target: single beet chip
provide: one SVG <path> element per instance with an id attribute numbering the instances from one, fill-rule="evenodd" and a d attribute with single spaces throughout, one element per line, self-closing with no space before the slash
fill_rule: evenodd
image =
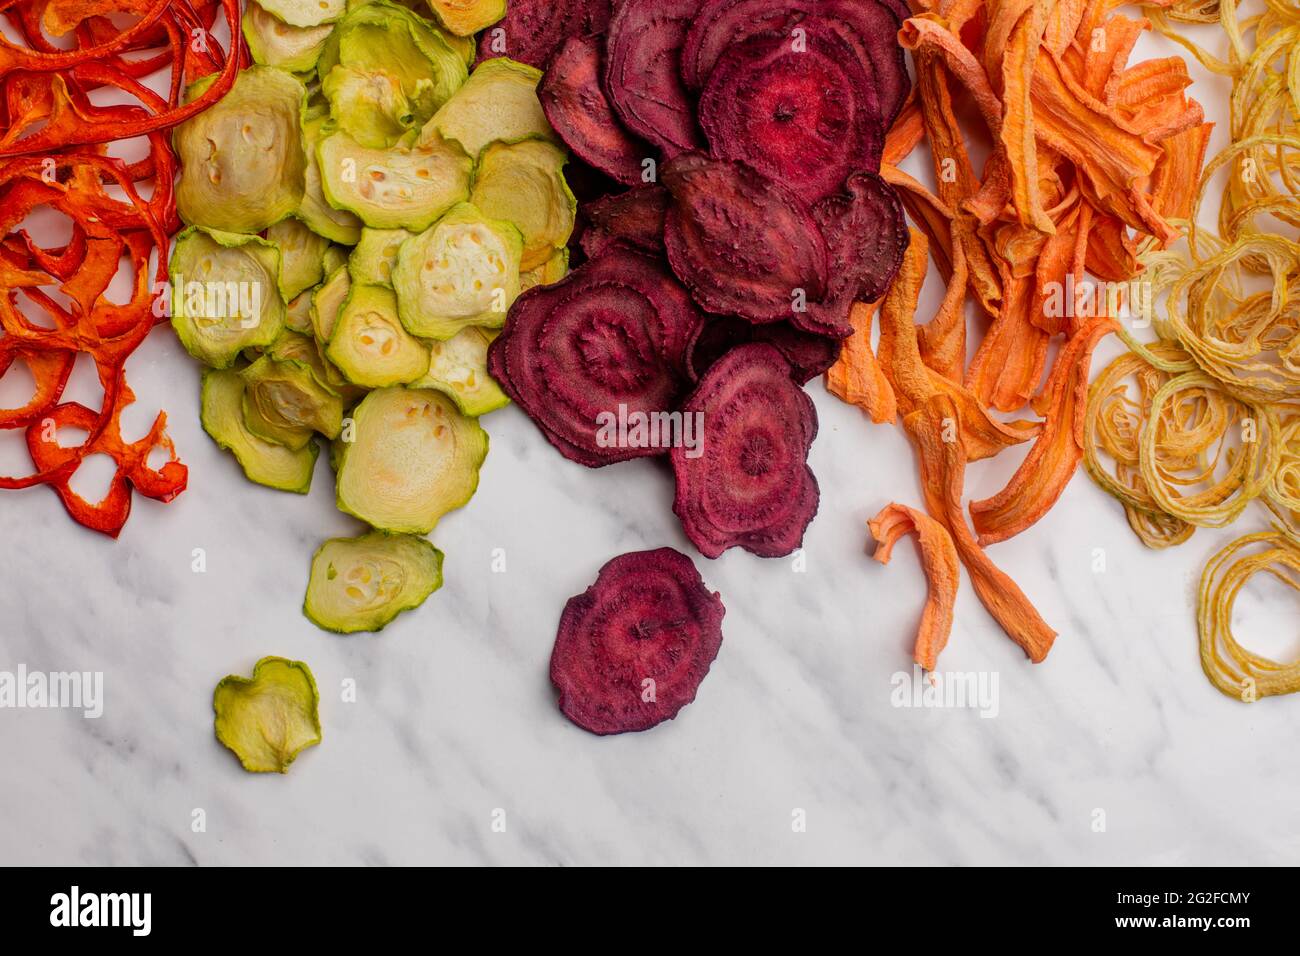
<path id="1" fill-rule="evenodd" d="M 645 251 L 662 254 L 665 218 L 670 195 L 663 186 L 641 186 L 619 194 L 607 196 L 583 205 L 580 210 L 588 225 L 581 238 L 582 251 L 590 258 L 594 258 L 607 246 L 616 241 L 623 241 Z"/>
<path id="2" fill-rule="evenodd" d="M 873 79 L 855 54 L 851 44 L 825 22 L 809 18 L 803 26 L 805 33 L 797 45 L 785 33 L 760 34 L 725 49 L 710 75 L 699 103 L 699 122 L 715 157 L 745 161 L 812 203 L 838 190 L 854 168 L 878 168 L 885 134 Z"/>
<path id="3" fill-rule="evenodd" d="M 682 84 L 679 53 L 687 30 L 699 7 L 699 0 L 622 0 L 610 22 L 607 40 L 604 78 L 606 91 L 615 111 L 628 129 L 661 149 L 667 157 L 702 145 L 692 101 Z"/>
<path id="4" fill-rule="evenodd" d="M 749 38 L 765 33 L 780 35 L 792 49 L 797 43 L 801 48 L 813 30 L 831 28 L 850 46 L 853 57 L 870 78 L 883 128 L 888 128 L 899 113 L 911 86 L 897 34 L 903 20 L 912 15 L 903 0 L 888 0 L 882 3 L 871 0 L 704 0 L 687 34 L 680 55 L 682 75 L 688 89 L 703 89 L 724 53 Z"/>
<path id="5" fill-rule="evenodd" d="M 823 374 L 838 361 L 842 345 L 841 339 L 803 330 L 786 321 L 764 324 L 756 324 L 735 317 L 717 316 L 701 326 L 688 345 L 687 354 L 688 369 L 693 379 L 700 379 L 714 363 L 733 348 L 752 342 L 765 342 L 775 347 L 790 365 L 793 380 L 801 386 Z"/>
<path id="6" fill-rule="evenodd" d="M 602 34 L 608 26 L 612 12 L 613 0 L 510 0 L 504 19 L 480 33 L 478 52 L 480 61 L 503 56 L 546 70 L 552 56 L 568 37 Z"/>
<path id="7" fill-rule="evenodd" d="M 817 512 L 820 489 L 805 461 L 818 427 L 813 401 L 794 383 L 789 365 L 776 348 L 763 342 L 736 347 L 714 363 L 682 406 L 683 415 L 702 414 L 703 432 L 698 454 L 682 446 L 672 448 L 671 460 L 676 478 L 675 510 L 689 539 L 706 557 L 715 558 L 736 545 L 764 557 L 780 557 L 800 547 L 805 529 Z"/>
<path id="8" fill-rule="evenodd" d="M 809 331 L 844 338 L 854 332 L 848 316 L 854 302 L 874 302 L 887 292 L 902 261 L 909 239 L 901 201 L 892 186 L 875 173 L 860 171 L 849 176 L 843 191 L 822 200 L 811 210 L 826 243 L 829 265 L 827 290 L 822 300 L 793 315 L 794 325 Z"/>
<path id="9" fill-rule="evenodd" d="M 757 323 L 789 319 L 807 303 L 821 301 L 827 284 L 827 248 L 809 206 L 795 194 L 741 161 L 718 161 L 696 152 L 680 155 L 664 165 L 661 178 L 673 196 L 665 221 L 665 249 L 673 270 L 705 310 L 721 315 L 736 315 Z"/>
<path id="10" fill-rule="evenodd" d="M 598 735 L 646 730 L 674 717 L 693 700 L 722 643 L 721 624 L 725 610 L 719 594 L 709 591 L 690 558 L 670 547 L 619 555 L 604 565 L 592 587 L 568 601 L 562 614 L 550 666 L 551 681 L 558 690 L 560 711 L 577 726 Z"/>
<path id="11" fill-rule="evenodd" d="M 675 409 L 689 381 L 685 366 L 685 349 L 704 316 L 658 257 L 616 243 L 559 282 L 527 290 L 512 305 L 503 330 L 489 349 L 488 371 L 565 457 L 592 468 L 632 458 L 666 453 L 664 444 L 611 442 L 607 421 L 634 421 L 632 415 L 656 416 Z"/>
<path id="12" fill-rule="evenodd" d="M 538 89 L 538 96 L 548 121 L 573 152 L 587 163 L 626 185 L 641 183 L 643 161 L 652 154 L 652 147 L 625 130 L 616 116 L 601 84 L 601 45 L 597 39 L 589 37 L 570 37 L 552 58 Z"/>

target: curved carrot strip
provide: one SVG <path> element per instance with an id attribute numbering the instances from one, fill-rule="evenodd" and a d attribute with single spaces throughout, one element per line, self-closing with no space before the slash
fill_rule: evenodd
<path id="1" fill-rule="evenodd" d="M 905 534 L 915 534 L 920 548 L 922 566 L 927 580 L 928 594 L 918 628 L 913 658 L 924 670 L 936 670 L 938 656 L 946 645 L 951 633 L 959 574 L 959 559 L 957 550 L 946 528 L 938 521 L 924 513 L 898 503 L 889 503 L 869 523 L 869 528 L 877 543 L 873 556 L 881 564 L 889 563 L 894 543 Z"/>

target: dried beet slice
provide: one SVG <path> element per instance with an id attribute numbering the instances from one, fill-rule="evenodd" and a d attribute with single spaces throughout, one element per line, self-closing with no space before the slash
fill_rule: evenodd
<path id="1" fill-rule="evenodd" d="M 647 729 L 674 718 L 695 696 L 720 648 L 725 610 L 719 594 L 708 590 L 690 557 L 668 547 L 624 554 L 607 561 L 593 585 L 565 603 L 550 663 L 550 679 L 559 692 L 559 710 L 576 725 L 599 736 Z"/>
<path id="2" fill-rule="evenodd" d="M 510 0 L 505 17 L 495 25 L 489 27 L 480 34 L 478 53 L 480 61 L 504 56 L 545 70 L 553 54 L 568 37 L 601 34 L 608 28 L 614 0 Z"/>
<path id="3" fill-rule="evenodd" d="M 683 154 L 663 166 L 662 180 L 673 196 L 665 222 L 665 247 L 672 268 L 705 310 L 718 314 L 739 316 L 755 322 L 770 322 L 788 318 L 803 304 L 822 300 L 827 283 L 827 254 L 824 241 L 807 204 L 792 192 L 740 161 L 717 161 L 698 153 Z"/>
<path id="4" fill-rule="evenodd" d="M 658 147 L 669 157 L 702 145 L 693 106 L 681 81 L 679 54 L 686 32 L 700 5 L 700 0 L 622 0 L 610 22 L 606 50 L 604 86 L 615 111 L 628 129 Z"/>
<path id="5" fill-rule="evenodd" d="M 675 510 L 688 537 L 705 556 L 715 558 L 736 545 L 764 557 L 784 556 L 800 546 L 805 529 L 817 512 L 819 497 L 817 481 L 805 462 L 818 427 L 812 400 L 792 380 L 790 366 L 775 347 L 761 342 L 733 348 L 711 367 L 682 406 L 683 414 L 702 414 L 703 435 L 696 458 L 687 447 L 674 447 L 670 455 L 676 478 Z"/>
<path id="6" fill-rule="evenodd" d="M 798 45 L 783 33 L 760 34 L 726 49 L 709 76 L 699 102 L 699 122 L 715 157 L 743 160 L 813 203 L 840 188 L 854 168 L 878 168 L 885 135 L 873 80 L 856 57 L 850 44 L 821 20 L 809 19 L 801 27 L 807 32 Z"/>
<path id="7" fill-rule="evenodd" d="M 897 34 L 903 20 L 912 15 L 903 0 L 705 0 L 684 41 L 680 57 L 684 83 L 691 89 L 702 89 L 725 51 L 748 38 L 772 31 L 793 40 L 795 28 L 821 24 L 831 27 L 853 48 L 855 58 L 872 80 L 872 88 L 877 91 L 882 125 L 888 129 L 900 110 L 911 86 Z"/>
<path id="8" fill-rule="evenodd" d="M 609 244 L 621 240 L 646 251 L 662 254 L 664 223 L 670 195 L 663 186 L 641 186 L 620 194 L 608 196 L 583 205 L 580 210 L 588 225 L 580 241 L 584 254 L 593 259 Z"/>
<path id="9" fill-rule="evenodd" d="M 884 295 L 897 272 L 908 244 L 908 233 L 901 202 L 893 188 L 875 173 L 860 171 L 850 175 L 843 192 L 826 198 L 813 208 L 813 215 L 825 240 L 828 256 L 828 286 L 824 298 L 791 317 L 795 325 L 806 330 L 843 338 L 854 332 L 848 316 L 854 302 L 872 302 Z"/>
<path id="10" fill-rule="evenodd" d="M 514 302 L 502 332 L 489 349 L 488 371 L 565 457 L 590 467 L 668 451 L 661 445 L 610 442 L 602 421 L 606 414 L 631 421 L 634 413 L 654 414 L 675 409 L 689 380 L 685 367 L 685 347 L 703 317 L 690 297 L 663 264 L 662 259 L 621 244 L 615 244 L 556 284 L 531 288 Z"/>
<path id="11" fill-rule="evenodd" d="M 642 182 L 642 162 L 652 154 L 652 147 L 626 131 L 617 118 L 601 84 L 601 47 L 596 39 L 589 37 L 570 37 L 552 58 L 538 89 L 538 96 L 548 121 L 574 153 L 591 165 L 627 186 Z"/>
<path id="12" fill-rule="evenodd" d="M 754 341 L 765 342 L 774 346 L 790 364 L 794 381 L 802 385 L 827 371 L 839 358 L 842 342 L 837 338 L 802 330 L 785 321 L 759 325 L 734 317 L 720 316 L 711 319 L 701 327 L 688 345 L 687 354 L 688 370 L 695 381 L 701 378 L 714 363 L 733 348 Z"/>

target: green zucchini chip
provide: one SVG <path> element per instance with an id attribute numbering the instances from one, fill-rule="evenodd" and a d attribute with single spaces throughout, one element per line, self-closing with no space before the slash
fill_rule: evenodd
<path id="1" fill-rule="evenodd" d="M 403 611 L 417 607 L 442 584 L 443 554 L 426 539 L 418 536 L 374 531 L 352 538 L 336 538 L 325 541 L 313 557 L 303 608 L 305 615 L 321 628 L 343 634 L 379 631 Z"/>
<path id="2" fill-rule="evenodd" d="M 354 432 L 351 442 L 343 442 L 339 463 L 336 488 L 338 508 L 383 531 L 429 534 L 443 515 L 468 503 L 477 487 L 479 471 L 488 451 L 488 436 L 475 419 L 461 414 L 449 397 L 435 390 L 397 387 L 371 391 L 353 412 Z"/>
<path id="3" fill-rule="evenodd" d="M 305 663 L 278 657 L 264 657 L 256 663 L 251 679 L 231 674 L 221 680 L 214 691 L 215 733 L 218 741 L 235 753 L 246 772 L 285 772 L 303 750 L 320 743 L 322 735 L 319 713 L 319 694 L 313 675 Z"/>
<path id="4" fill-rule="evenodd" d="M 542 73 L 532 66 L 502 57 L 482 61 L 466 82 L 433 117 L 425 128 L 422 138 L 438 136 L 460 143 L 468 155 L 477 159 L 484 147 L 495 141 L 515 142 L 535 135 L 558 142 L 558 138 L 542 111 L 536 88 Z"/>
<path id="5" fill-rule="evenodd" d="M 203 428 L 221 448 L 231 451 L 250 480 L 276 489 L 304 494 L 309 491 L 315 463 L 319 449 L 313 441 L 296 451 L 279 444 L 262 439 L 250 432 L 245 424 L 243 403 L 244 381 L 237 370 L 205 370 L 202 384 L 201 421 Z"/>
<path id="6" fill-rule="evenodd" d="M 421 377 L 429 369 L 429 349 L 406 331 L 398 315 L 396 297 L 392 291 L 382 287 L 353 284 L 334 324 L 325 355 L 352 384 L 373 388 L 407 383 Z"/>
<path id="7" fill-rule="evenodd" d="M 422 388 L 433 388 L 449 396 L 463 414 L 473 417 L 481 416 L 509 404 L 509 398 L 487 371 L 487 349 L 498 333 L 478 327 L 468 327 L 449 340 L 430 343 L 431 362 L 428 373 L 411 386 Z"/>
<path id="8" fill-rule="evenodd" d="M 295 73 L 304 73 L 313 71 L 333 26 L 328 24 L 300 27 L 291 25 L 267 12 L 257 0 L 248 0 L 242 24 L 242 31 L 255 63 L 279 68 Z"/>
<path id="9" fill-rule="evenodd" d="M 447 340 L 468 326 L 481 325 L 496 328 L 503 326 L 507 311 L 519 292 L 519 264 L 524 242 L 518 230 L 508 222 L 487 218 L 472 204 L 464 203 L 451 210 L 433 227 L 403 242 L 393 274 L 401 322 L 411 334 L 424 338 Z"/>
<path id="10" fill-rule="evenodd" d="M 524 246 L 520 267 L 523 272 L 543 265 L 568 243 L 574 227 L 577 203 L 562 173 L 568 157 L 563 149 L 548 141 L 534 137 L 514 143 L 492 143 L 480 156 L 470 200 L 486 217 L 512 222 L 523 235 Z"/>
<path id="11" fill-rule="evenodd" d="M 286 306 L 279 289 L 280 253 L 275 244 L 255 236 L 235 234 L 189 226 L 175 240 L 169 266 L 172 299 L 171 322 L 181 343 L 191 355 L 211 367 L 224 368 L 232 364 L 243 349 L 268 346 L 276 340 L 284 326 Z"/>
<path id="12" fill-rule="evenodd" d="M 303 201 L 307 161 L 300 122 L 307 96 L 303 83 L 288 72 L 274 67 L 254 66 L 240 73 L 230 92 L 215 105 L 180 124 L 173 135 L 182 166 L 175 196 L 178 213 L 186 223 L 237 233 L 258 233 L 296 211 Z M 188 100 L 197 96 L 215 79 L 215 73 L 190 86 Z"/>

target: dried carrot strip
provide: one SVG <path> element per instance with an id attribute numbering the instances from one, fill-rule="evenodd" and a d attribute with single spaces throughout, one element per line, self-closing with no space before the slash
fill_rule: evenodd
<path id="1" fill-rule="evenodd" d="M 922 406 L 903 418 L 904 426 L 917 451 L 928 512 L 946 526 L 982 603 L 1012 640 L 1020 646 L 1032 662 L 1041 662 L 1049 652 L 1056 635 L 1013 581 L 992 562 L 976 542 L 962 515 L 961 498 L 967 459 L 961 442 L 954 438 L 960 431 L 960 411 L 947 395 L 935 395 Z"/>
<path id="2" fill-rule="evenodd" d="M 826 373 L 826 388 L 844 402 L 861 407 L 875 423 L 892 422 L 897 415 L 897 404 L 893 389 L 879 364 L 871 347 L 871 337 L 873 321 L 880 302 L 869 304 L 855 303 L 850 312 L 850 321 L 854 329 L 853 335 L 845 339 L 838 360 Z"/>
<path id="3" fill-rule="evenodd" d="M 916 663 L 926 670 L 936 670 L 938 656 L 946 645 L 951 633 L 959 574 L 959 560 L 957 550 L 947 530 L 939 521 L 920 511 L 897 503 L 889 503 L 868 523 L 877 545 L 872 557 L 881 564 L 888 564 L 894 544 L 906 533 L 916 534 L 928 588 L 927 600 L 923 609 L 913 653 Z"/>
<path id="4" fill-rule="evenodd" d="M 1055 503 L 1082 459 L 1083 431 L 1088 403 L 1088 374 L 1094 347 L 1105 336 L 1119 327 L 1110 317 L 1100 316 L 1093 319 L 1068 341 L 1058 356 L 1046 389 L 1050 399 L 1042 432 L 1027 456 L 1008 483 L 999 493 L 970 505 L 972 520 L 981 547 L 1008 539 L 1038 521 Z"/>

